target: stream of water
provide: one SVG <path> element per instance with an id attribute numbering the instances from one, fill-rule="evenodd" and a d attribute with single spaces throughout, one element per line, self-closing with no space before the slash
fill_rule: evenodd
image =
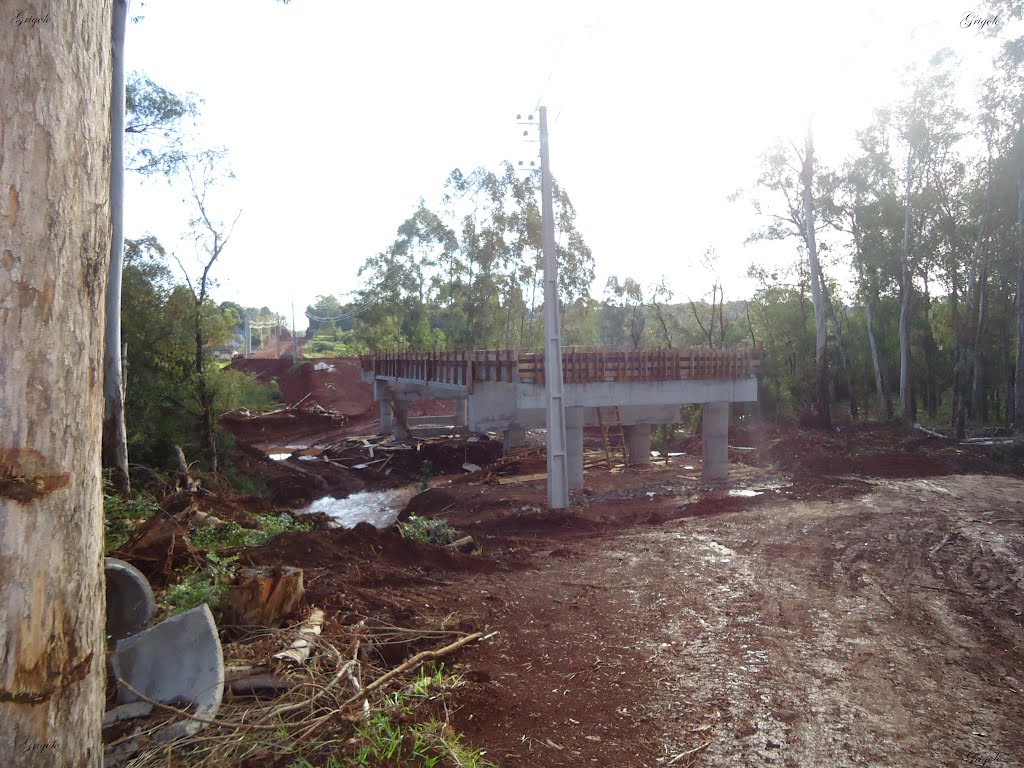
<path id="1" fill-rule="evenodd" d="M 417 491 L 415 485 L 400 488 L 378 491 L 359 492 L 339 500 L 328 496 L 315 501 L 300 513 L 323 513 L 334 520 L 338 528 L 352 528 L 361 522 L 367 522 L 379 529 L 388 528 L 396 522 L 399 513 Z"/>

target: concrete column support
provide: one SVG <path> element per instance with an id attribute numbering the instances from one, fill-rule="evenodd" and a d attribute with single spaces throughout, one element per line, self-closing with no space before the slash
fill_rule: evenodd
<path id="1" fill-rule="evenodd" d="M 406 401 L 393 400 L 391 406 L 393 416 L 392 421 L 393 434 L 396 440 L 409 440 L 411 437 L 401 424 L 408 424 L 408 407 Z"/>
<path id="2" fill-rule="evenodd" d="M 458 398 L 454 400 L 455 409 L 454 422 L 455 426 L 462 427 L 466 427 L 468 424 L 468 403 L 467 398 Z"/>
<path id="3" fill-rule="evenodd" d="M 525 445 L 525 429 L 517 426 L 513 426 L 510 428 L 502 431 L 503 439 L 503 453 L 507 454 L 512 448 Z"/>
<path id="4" fill-rule="evenodd" d="M 623 429 L 627 447 L 630 464 L 639 465 L 651 464 L 651 426 L 647 424 L 637 424 L 635 425 L 624 425 Z"/>
<path id="5" fill-rule="evenodd" d="M 580 407 L 565 408 L 567 466 L 568 484 L 570 489 L 578 489 L 583 487 L 584 483 L 583 423 L 584 425 L 583 413 L 584 409 Z"/>
<path id="6" fill-rule="evenodd" d="M 390 405 L 386 400 L 382 400 L 379 402 L 380 412 L 380 420 L 381 426 L 380 428 L 382 433 L 389 433 L 393 432 L 394 426 L 394 420 Z"/>
<path id="7" fill-rule="evenodd" d="M 706 482 L 726 480 L 729 472 L 728 451 L 729 402 L 712 402 L 703 404 L 702 413 L 703 430 L 702 435 L 702 450 L 703 466 L 702 481 Z"/>

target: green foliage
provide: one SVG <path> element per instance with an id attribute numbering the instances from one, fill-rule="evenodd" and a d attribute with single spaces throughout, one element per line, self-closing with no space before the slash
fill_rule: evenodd
<path id="1" fill-rule="evenodd" d="M 478 169 L 467 177 L 455 169 L 446 184 L 444 217 L 426 208 L 422 200 L 416 212 L 398 227 L 395 240 L 388 248 L 368 259 L 360 270 L 369 284 L 355 299 L 355 345 L 368 351 L 402 349 L 524 347 L 538 345 L 541 339 L 540 310 L 543 303 L 539 179 L 535 173 L 521 178 L 507 162 L 497 171 Z M 575 211 L 566 193 L 556 184 L 553 190 L 560 298 L 568 304 L 587 301 L 593 276 L 593 256 L 575 226 Z"/>
<path id="2" fill-rule="evenodd" d="M 154 515 L 160 509 L 157 501 L 149 495 L 136 491 L 129 499 L 125 499 L 116 492 L 110 480 L 109 472 L 104 473 L 103 501 L 105 531 L 104 550 L 108 555 L 120 546 L 137 526 Z"/>
<path id="3" fill-rule="evenodd" d="M 126 77 L 125 131 L 126 169 L 145 175 L 160 174 L 168 177 L 177 173 L 187 156 L 184 132 L 186 120 L 197 118 L 199 100 L 191 94 L 179 96 L 157 84 L 144 73 L 132 72 Z"/>
<path id="4" fill-rule="evenodd" d="M 359 746 L 350 765 L 362 766 L 398 765 L 419 768 L 436 768 L 440 766 L 453 765 L 465 768 L 495 768 L 495 764 L 485 759 L 482 751 L 465 745 L 463 737 L 445 724 L 433 719 L 407 727 L 397 725 L 385 711 L 372 714 L 370 722 L 358 731 L 364 743 Z"/>
<path id="5" fill-rule="evenodd" d="M 255 517 L 256 528 L 246 528 L 232 521 L 221 526 L 209 526 L 192 531 L 189 535 L 190 543 L 199 548 L 213 551 L 241 547 L 257 547 L 268 543 L 281 533 L 290 532 L 307 532 L 313 529 L 310 524 L 298 522 L 288 514 L 283 513 L 279 515 L 261 515 Z"/>
<path id="6" fill-rule="evenodd" d="M 126 240 L 122 287 L 122 338 L 127 345 L 126 423 L 128 432 L 129 454 L 134 462 L 169 469 L 177 466 L 173 446 L 180 445 L 190 459 L 204 456 L 205 447 L 202 431 L 202 410 L 197 391 L 195 329 L 196 307 L 194 296 L 187 287 L 177 284 L 167 265 L 165 250 L 154 237 L 146 237 L 138 240 Z M 238 407 L 266 409 L 273 405 L 273 389 L 237 371 L 215 368 L 208 352 L 203 377 L 217 414 Z M 232 312 L 207 299 L 200 309 L 200 328 L 212 347 L 230 341 L 235 330 Z"/>
<path id="7" fill-rule="evenodd" d="M 458 532 L 445 521 L 411 515 L 406 522 L 400 525 L 402 536 L 414 541 L 442 546 L 452 543 L 458 539 Z"/>
<path id="8" fill-rule="evenodd" d="M 213 608 L 221 606 L 226 599 L 228 586 L 234 573 L 233 563 L 238 560 L 237 556 L 222 558 L 213 552 L 209 552 L 206 566 L 187 574 L 177 583 L 169 587 L 159 598 L 160 605 L 172 615 L 179 614 L 204 603 Z"/>
<path id="9" fill-rule="evenodd" d="M 339 331 L 332 328 L 329 332 L 316 335 L 301 350 L 306 357 L 346 357 L 360 354 L 362 348 L 352 332 Z"/>

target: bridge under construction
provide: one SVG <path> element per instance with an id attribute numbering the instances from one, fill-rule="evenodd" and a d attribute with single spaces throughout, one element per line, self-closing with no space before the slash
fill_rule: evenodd
<path id="1" fill-rule="evenodd" d="M 621 428 L 630 464 L 650 463 L 651 426 L 678 422 L 681 405 L 702 405 L 703 480 L 717 481 L 727 477 L 729 403 L 757 401 L 757 374 L 762 360 L 759 349 L 660 349 L 640 351 L 580 351 L 568 348 L 562 351 L 563 390 L 569 487 L 578 489 L 583 483 L 583 427 L 595 426 Z M 373 383 L 375 399 L 379 402 L 382 430 L 409 438 L 407 407 L 410 401 L 436 399 L 455 400 L 455 424 L 475 432 L 502 432 L 506 450 L 524 443 L 526 429 L 546 427 L 546 399 L 544 353 L 507 350 L 376 354 L 362 356 L 363 379 Z"/>

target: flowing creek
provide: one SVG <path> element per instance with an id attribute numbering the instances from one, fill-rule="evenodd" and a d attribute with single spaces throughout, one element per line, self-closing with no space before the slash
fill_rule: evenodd
<path id="1" fill-rule="evenodd" d="M 299 514 L 324 513 L 333 520 L 338 528 L 352 528 L 362 522 L 367 522 L 379 529 L 384 529 L 394 525 L 400 512 L 418 491 L 415 485 L 400 488 L 378 491 L 359 492 L 340 499 L 326 497 L 316 500 L 308 507 L 302 510 Z"/>

